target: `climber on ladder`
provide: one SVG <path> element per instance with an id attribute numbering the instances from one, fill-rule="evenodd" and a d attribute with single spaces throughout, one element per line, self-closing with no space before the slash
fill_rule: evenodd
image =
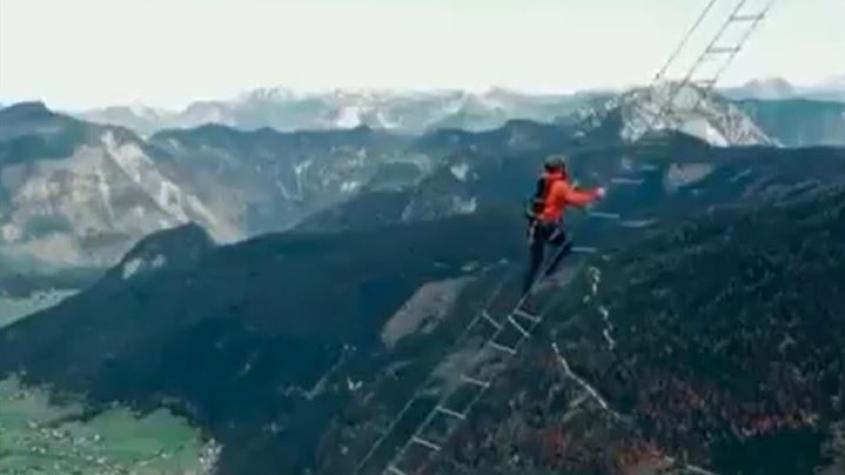
<path id="1" fill-rule="evenodd" d="M 552 261 L 544 273 L 544 278 L 553 274 L 565 256 L 571 251 L 572 241 L 568 239 L 564 227 L 563 219 L 565 208 L 569 206 L 583 207 L 605 196 L 605 189 L 601 187 L 588 190 L 578 189 L 572 185 L 569 179 L 565 155 L 552 155 L 546 159 L 543 173 L 537 183 L 536 191 L 526 213 L 529 223 L 528 238 L 530 249 L 530 264 L 524 280 L 523 291 L 527 293 L 532 287 L 544 260 L 546 247 L 552 246 L 558 249 Z"/>

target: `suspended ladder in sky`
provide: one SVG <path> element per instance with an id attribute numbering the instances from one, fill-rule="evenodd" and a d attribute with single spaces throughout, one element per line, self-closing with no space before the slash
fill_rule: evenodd
<path id="1" fill-rule="evenodd" d="M 439 453 L 443 451 L 454 433 L 469 416 L 473 408 L 482 398 L 543 320 L 545 310 L 532 301 L 532 291 L 504 314 L 496 316 L 487 307 L 474 316 L 457 341 L 456 345 L 470 339 L 475 345 L 472 356 L 460 362 L 438 363 L 377 439 L 355 468 L 354 475 L 420 475 Z M 669 84 L 670 89 L 666 99 L 649 125 L 649 131 L 671 112 L 680 93 L 686 86 L 694 86 L 702 91 L 694 108 L 711 92 L 722 74 L 730 65 L 770 10 L 775 0 L 769 0 L 756 11 L 749 11 L 749 0 L 738 0 L 712 38 L 679 81 Z M 715 5 L 728 0 L 710 0 L 704 10 L 655 76 L 651 84 L 652 89 L 662 83 L 693 35 L 711 14 Z M 634 176 L 618 176 L 611 179 L 611 186 L 639 186 L 644 179 Z M 586 218 L 619 222 L 620 214 L 606 211 L 589 211 Z M 590 254 L 598 252 L 594 247 L 573 247 L 573 253 Z M 737 26 L 741 30 L 734 40 L 729 40 L 726 33 Z M 706 63 L 716 66 L 709 75 L 700 75 Z M 446 368 L 453 377 L 443 376 Z M 499 294 L 501 285 L 491 300 Z"/>
<path id="2" fill-rule="evenodd" d="M 775 0 L 765 0 L 764 4 L 750 0 L 738 0 L 732 10 L 723 20 L 716 33 L 694 60 L 680 80 L 670 84 L 669 94 L 649 126 L 651 130 L 664 119 L 673 113 L 677 99 L 686 87 L 693 86 L 699 90 L 698 98 L 690 110 L 696 110 L 706 98 L 710 95 L 723 74 L 730 66 L 770 11 Z M 722 0 L 710 0 L 696 22 L 655 77 L 651 87 L 656 87 L 665 79 L 665 75 L 693 35 L 712 11 L 714 6 Z M 756 10 L 749 11 L 756 2 Z"/>

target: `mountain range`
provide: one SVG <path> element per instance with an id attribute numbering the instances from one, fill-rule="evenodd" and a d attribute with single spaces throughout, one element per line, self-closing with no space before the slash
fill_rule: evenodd
<path id="1" fill-rule="evenodd" d="M 842 320 L 835 310 L 845 303 L 839 276 L 845 267 L 843 244 L 845 149 L 826 147 L 786 149 L 769 146 L 718 147 L 686 134 L 670 133 L 649 144 L 629 144 L 618 127 L 599 127 L 580 137 L 568 126 L 515 121 L 489 133 L 445 130 L 423 137 L 409 146 L 443 158 L 432 172 L 399 189 L 366 190 L 291 231 L 220 246 L 194 224 L 145 237 L 92 287 L 56 306 L 0 330 L 0 374 L 20 373 L 29 384 L 48 384 L 58 393 L 84 394 L 93 413 L 118 402 L 145 412 L 163 406 L 186 416 L 224 446 L 218 469 L 222 474 L 349 473 L 430 371 L 438 375 L 430 391 L 448 386 L 478 341 L 458 339 L 462 329 L 487 302 L 492 316 L 500 319 L 517 297 L 524 250 L 520 197 L 532 185 L 543 156 L 553 151 L 570 153 L 572 172 L 583 184 L 610 184 L 612 191 L 595 214 L 573 212 L 568 219 L 578 245 L 602 248 L 602 256 L 569 259 L 563 273 L 539 294 L 551 320 L 488 394 L 458 435 L 460 441 L 438 458 L 438 473 L 642 473 L 642 466 L 675 466 L 677 474 L 703 466 L 731 473 L 796 474 L 833 466 L 845 453 L 835 445 L 843 419 Z M 777 456 L 792 439 L 801 443 L 785 453 L 801 455 L 791 461 L 756 457 L 757 452 Z M 550 353 L 550 341 L 559 342 L 560 354 Z M 595 300 L 580 298 L 595 285 Z"/>
<path id="2" fill-rule="evenodd" d="M 96 124 L 53 112 L 40 103 L 23 103 L 0 110 L 0 228 L 2 232 L 1 260 L 19 271 L 3 279 L 18 279 L 34 274 L 47 275 L 73 268 L 105 268 L 115 263 L 136 241 L 155 231 L 194 221 L 207 229 L 216 241 L 229 242 L 310 222 L 346 202 L 375 192 L 412 197 L 398 210 L 408 221 L 476 211 L 478 204 L 472 196 L 441 192 L 449 188 L 461 188 L 477 180 L 470 157 L 530 152 L 540 154 L 577 141 L 605 146 L 633 138 L 643 123 L 643 112 L 657 108 L 660 100 L 636 91 L 566 115 L 574 106 L 568 99 L 520 96 L 497 90 L 484 97 L 517 110 L 533 107 L 555 120 L 546 124 L 525 120 L 510 120 L 500 127 L 478 132 L 448 126 L 419 136 L 364 126 L 339 130 L 281 132 L 267 127 L 251 131 L 211 123 L 191 129 L 163 130 L 145 138 L 121 126 Z M 715 97 L 702 101 L 701 111 L 692 111 L 664 127 L 684 130 L 717 144 L 769 144 L 779 139 L 770 137 L 738 108 Z M 815 117 L 818 109 L 812 103 L 804 108 L 804 116 Z M 793 133 L 787 121 L 777 123 L 785 133 Z M 766 116 L 784 117 L 790 114 L 779 110 Z M 522 198 L 503 193 L 501 200 Z M 839 124 L 832 122 L 829 129 L 834 132 Z M 385 103 L 395 105 L 391 95 Z M 261 97 L 277 97 L 266 92 Z"/>
<path id="3" fill-rule="evenodd" d="M 301 130 L 348 129 L 362 126 L 417 134 L 440 128 L 456 128 L 475 130 L 497 128 L 510 119 L 527 119 L 541 121 L 550 121 L 609 94 L 600 92 L 548 95 L 530 95 L 502 89 L 495 89 L 482 93 L 473 93 L 456 90 L 424 92 L 401 92 L 370 90 L 337 90 L 321 93 L 300 93 L 282 88 L 266 88 L 252 91 L 232 100 L 194 102 L 178 113 L 141 106 L 118 106 L 84 112 L 78 115 L 83 119 L 98 123 L 122 125 L 146 136 L 163 129 L 196 127 L 211 123 L 247 130 L 269 127 L 283 132 Z"/>
<path id="4" fill-rule="evenodd" d="M 405 133 L 418 134 L 442 128 L 454 128 L 477 131 L 500 127 L 508 121 L 521 119 L 548 122 L 597 105 L 621 93 L 609 91 L 586 91 L 569 94 L 531 94 L 497 88 L 478 93 L 455 90 L 431 91 L 424 92 L 376 90 L 337 90 L 322 92 L 300 92 L 279 87 L 252 90 L 230 100 L 196 101 L 180 111 L 163 110 L 142 105 L 126 106 L 121 105 L 74 113 L 79 118 L 96 123 L 123 126 L 143 136 L 148 136 L 165 129 L 198 127 L 209 123 L 247 130 L 254 130 L 268 127 L 284 132 L 299 130 L 347 129 L 362 126 Z M 754 80 L 740 86 L 720 88 L 717 92 L 732 100 L 813 100 L 845 103 L 845 85 L 840 77 L 810 86 L 798 86 L 780 78 Z"/>
<path id="5" fill-rule="evenodd" d="M 0 110 L 0 256 L 4 272 L 16 268 L 16 274 L 53 273 L 72 268 L 108 268 L 124 255 L 139 239 L 155 231 L 193 222 L 208 230 L 215 240 L 229 242 L 266 231 L 286 229 L 313 212 L 343 201 L 368 186 L 390 189 L 415 183 L 434 164 L 422 153 L 405 153 L 410 138 L 363 127 L 347 131 L 301 132 L 285 134 L 268 129 L 251 132 L 210 125 L 191 130 L 166 131 L 145 139 L 122 127 L 94 124 L 50 111 L 41 103 L 23 103 Z"/>
<path id="6" fill-rule="evenodd" d="M 120 126 L 95 124 L 50 111 L 42 103 L 19 104 L 0 110 L 0 177 L 0 222 L 3 244 L 0 248 L 0 282 L 6 292 L 24 293 L 54 288 L 57 282 L 76 288 L 89 284 L 91 276 L 117 261 L 137 240 L 154 231 L 192 221 L 207 227 L 214 238 L 226 242 L 295 226 L 312 226 L 341 218 L 370 220 L 370 206 L 361 206 L 362 218 L 351 208 L 337 208 L 342 202 L 389 201 L 393 209 L 378 212 L 385 222 L 395 222 L 397 213 L 405 220 L 474 212 L 479 205 L 473 191 L 457 191 L 493 181 L 478 178 L 472 156 L 554 152 L 556 147 L 574 143 L 611 145 L 634 139 L 649 125 L 684 131 L 716 144 L 779 144 L 787 146 L 840 145 L 845 137 L 845 106 L 838 103 L 806 100 L 748 100 L 732 103 L 708 96 L 695 111 L 679 109 L 667 123 L 651 124 L 650 115 L 656 112 L 670 90 L 637 90 L 607 100 L 592 95 L 591 105 L 572 108 L 544 97 L 510 96 L 504 91 L 494 91 L 499 103 L 529 103 L 544 108 L 552 123 L 511 120 L 501 127 L 482 131 L 444 128 L 418 135 L 361 126 L 352 129 L 305 132 L 281 132 L 268 128 L 249 131 L 213 123 L 192 129 L 163 130 L 145 138 Z M 501 201 L 521 201 L 522 197 L 489 186 L 485 194 Z M 694 88 L 678 91 L 685 104 L 699 97 Z"/>

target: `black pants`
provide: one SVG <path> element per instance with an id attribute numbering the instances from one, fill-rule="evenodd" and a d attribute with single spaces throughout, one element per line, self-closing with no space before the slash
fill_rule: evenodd
<path id="1" fill-rule="evenodd" d="M 553 247 L 553 258 L 552 262 L 548 264 L 544 273 L 544 277 L 552 274 L 556 271 L 564 257 L 571 251 L 572 243 L 568 238 L 563 228 L 559 223 L 541 223 L 535 223 L 530 242 L 530 264 L 524 280 L 523 291 L 528 292 L 531 288 L 545 260 L 546 247 Z"/>

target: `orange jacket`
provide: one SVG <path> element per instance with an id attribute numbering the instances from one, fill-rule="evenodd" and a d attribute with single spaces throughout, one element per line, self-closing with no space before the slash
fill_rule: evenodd
<path id="1" fill-rule="evenodd" d="M 562 172 L 555 172 L 546 175 L 547 183 L 547 188 L 545 198 L 545 206 L 539 218 L 544 222 L 556 222 L 563 219 L 564 211 L 567 206 L 576 206 L 583 207 L 593 202 L 597 197 L 597 190 L 582 191 L 572 187 Z"/>

